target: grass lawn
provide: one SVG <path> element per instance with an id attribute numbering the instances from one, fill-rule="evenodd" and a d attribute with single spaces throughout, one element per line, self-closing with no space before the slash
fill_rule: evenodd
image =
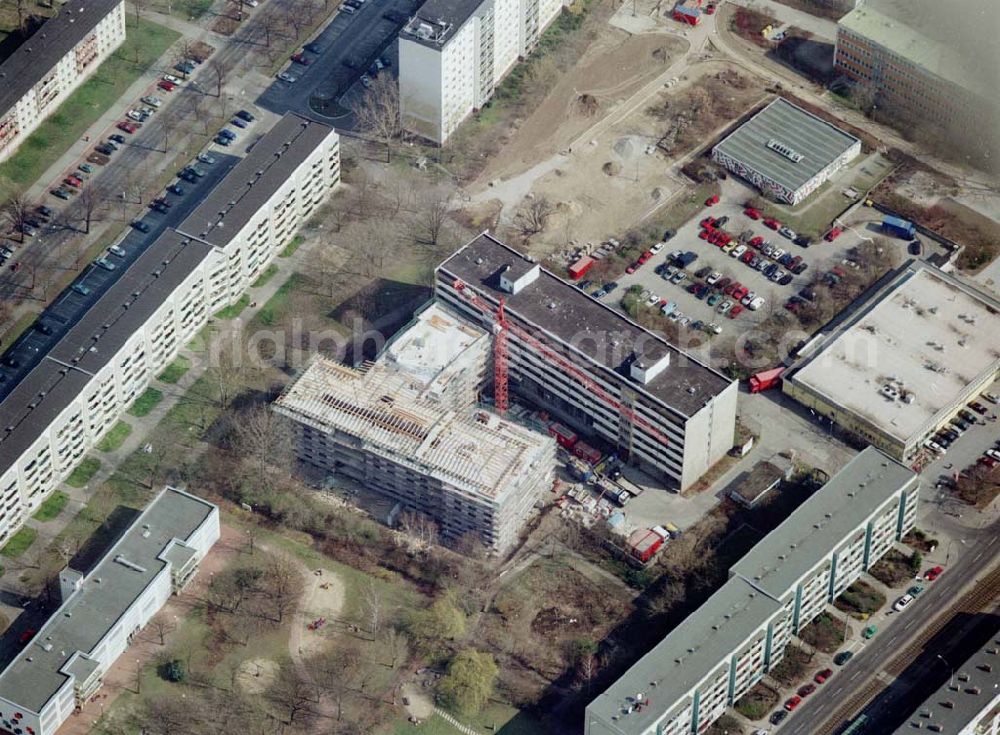
<path id="1" fill-rule="evenodd" d="M 145 390 L 136 400 L 129 410 L 130 414 L 137 417 L 142 417 L 147 415 L 163 400 L 163 394 L 160 390 L 150 387 Z"/>
<path id="2" fill-rule="evenodd" d="M 879 610 L 886 602 L 885 596 L 876 589 L 862 580 L 857 580 L 844 591 L 834 602 L 835 607 L 860 620 L 865 620 L 872 614 Z"/>
<path id="3" fill-rule="evenodd" d="M 287 300 L 292 292 L 303 280 L 302 276 L 296 273 L 290 276 L 277 290 L 273 296 L 260 308 L 254 320 L 263 326 L 272 326 L 278 321 L 285 311 Z"/>
<path id="4" fill-rule="evenodd" d="M 287 258 L 292 256 L 305 241 L 304 235 L 296 234 L 288 245 L 279 253 L 279 257 Z"/>
<path id="5" fill-rule="evenodd" d="M 132 429 L 131 425 L 123 421 L 118 421 L 100 440 L 95 447 L 100 451 L 105 452 L 111 452 L 117 450 L 131 433 Z"/>
<path id="6" fill-rule="evenodd" d="M 190 369 L 191 365 L 190 360 L 183 356 L 179 356 L 170 363 L 158 377 L 161 382 L 172 384 L 176 384 L 186 372 Z"/>
<path id="7" fill-rule="evenodd" d="M 23 527 L 13 535 L 5 546 L 0 551 L 3 556 L 10 558 L 17 558 L 24 554 L 36 539 L 37 535 L 37 531 L 29 527 Z"/>
<path id="8" fill-rule="evenodd" d="M 42 503 L 38 510 L 33 517 L 40 522 L 44 522 L 52 520 L 58 516 L 65 507 L 69 500 L 69 495 L 60 491 L 56 491 Z"/>
<path id="9" fill-rule="evenodd" d="M 96 472 L 100 469 L 101 463 L 99 459 L 92 457 L 86 457 L 81 462 L 71 473 L 65 481 L 69 486 L 80 488 L 84 487 L 90 480 Z"/>
<path id="10" fill-rule="evenodd" d="M 254 288 L 258 288 L 263 286 L 270 281 L 273 276 L 278 272 L 277 265 L 271 264 L 265 269 L 251 285 Z"/>
<path id="11" fill-rule="evenodd" d="M 2 334 L 2 339 L 0 342 L 5 345 L 9 345 L 15 342 L 34 322 L 37 318 L 38 314 L 34 312 L 30 312 L 23 315 L 16 321 L 12 324 L 8 330 Z"/>
<path id="12" fill-rule="evenodd" d="M 236 303 L 226 307 L 215 313 L 214 317 L 221 319 L 232 319 L 238 317 L 242 312 L 250 303 L 250 297 L 244 293 Z"/>
<path id="13" fill-rule="evenodd" d="M 828 613 L 824 612 L 798 632 L 800 638 L 822 652 L 829 653 L 834 653 L 845 640 L 845 624 L 839 620 L 834 618 Z"/>
<path id="14" fill-rule="evenodd" d="M 70 95 L 48 119 L 21 144 L 16 154 L 0 165 L 0 201 L 6 200 L 14 191 L 25 189 L 34 183 L 127 89 L 180 36 L 177 32 L 144 19 L 136 26 L 134 14 L 128 13 L 127 18 L 127 41 L 97 69 L 93 76 Z"/>
<path id="15" fill-rule="evenodd" d="M 169 10 L 172 15 L 176 17 L 188 20 L 195 20 L 201 17 L 211 8 L 212 0 L 161 0 L 156 5 L 157 10 L 165 13 Z"/>

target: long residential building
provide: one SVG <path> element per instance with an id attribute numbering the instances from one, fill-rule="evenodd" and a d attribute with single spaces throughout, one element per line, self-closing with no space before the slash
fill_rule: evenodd
<path id="1" fill-rule="evenodd" d="M 289 113 L 256 143 L 252 151 L 234 167 L 191 215 L 156 239 L 16 383 L 0 387 L 0 545 L 66 477 L 149 384 L 218 309 L 235 302 L 293 236 L 298 227 L 324 202 L 340 181 L 339 137 L 331 127 Z"/>
<path id="2" fill-rule="evenodd" d="M 442 145 L 467 116 L 487 104 L 501 80 L 519 60 L 528 55 L 536 45 L 544 28 L 558 15 L 562 6 L 560 0 L 428 0 L 399 34 L 399 98 L 403 126 L 411 132 Z"/>
<path id="3" fill-rule="evenodd" d="M 782 659 L 789 640 L 821 612 L 914 525 L 919 489 L 919 476 L 872 447 L 858 455 L 730 569 L 730 577 L 726 584 L 586 708 L 585 735 L 688 735 L 704 731 Z"/>
<path id="4" fill-rule="evenodd" d="M 512 326 L 508 336 L 509 389 L 543 408 L 582 433 L 598 437 L 625 458 L 670 485 L 685 490 L 733 447 L 738 386 L 735 382 L 574 287 L 491 236 L 484 233 L 452 255 L 436 269 L 435 298 L 486 329 L 494 328 L 496 306 L 504 299 L 506 319 Z M 474 295 L 490 308 L 483 310 L 469 298 Z M 563 364 L 553 358 L 551 352 L 561 357 Z"/>
<path id="5" fill-rule="evenodd" d="M 125 0 L 73 0 L 61 6 L 55 17 L 46 21 L 0 65 L 0 162 L 12 155 L 27 136 L 33 131 L 126 40 Z"/>
<path id="6" fill-rule="evenodd" d="M 98 692 L 109 669 L 172 595 L 180 593 L 195 575 L 201 561 L 220 537 L 219 508 L 184 491 L 167 487 L 150 503 L 87 575 L 67 567 L 60 574 L 61 605 L 0 674 L 0 731 L 14 735 L 51 735 Z"/>
<path id="7" fill-rule="evenodd" d="M 455 543 L 468 533 L 477 536 L 486 547 L 502 553 L 514 545 L 536 502 L 553 486 L 556 444 L 549 436 L 524 428 L 476 405 L 490 350 L 488 334 L 434 302 L 390 344 L 377 361 L 354 370 L 319 356 L 275 403 L 275 410 L 294 421 L 298 458 L 336 477 L 345 477 L 394 500 L 401 509 L 419 512 L 435 521 L 444 540 Z"/>

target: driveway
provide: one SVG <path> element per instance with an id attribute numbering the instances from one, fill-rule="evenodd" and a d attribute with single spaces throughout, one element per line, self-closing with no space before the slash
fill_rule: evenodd
<path id="1" fill-rule="evenodd" d="M 821 18 L 788 6 L 775 0 L 728 0 L 735 5 L 754 8 L 754 9 L 768 14 L 775 18 L 783 25 L 795 26 L 812 34 L 818 38 L 831 42 L 836 41 L 837 29 L 836 22 L 825 18 Z"/>

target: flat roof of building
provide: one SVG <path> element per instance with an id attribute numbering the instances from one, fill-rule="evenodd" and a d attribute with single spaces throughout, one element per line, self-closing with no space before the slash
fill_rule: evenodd
<path id="1" fill-rule="evenodd" d="M 807 389 L 830 403 L 865 419 L 885 433 L 906 444 L 923 435 L 938 422 L 943 413 L 951 411 L 968 386 L 985 374 L 1000 370 L 1000 303 L 981 291 L 921 261 L 910 261 L 850 315 L 831 330 L 784 379 Z M 892 386 L 896 394 L 879 392 L 887 385 Z"/>
<path id="2" fill-rule="evenodd" d="M 486 332 L 470 324 L 436 302 L 432 303 L 417 314 L 409 326 L 400 332 L 387 346 L 382 355 L 386 362 L 419 379 L 434 393 L 445 391 L 452 380 L 460 378 L 466 367 L 458 359 L 475 344 L 485 344 L 488 339 Z"/>
<path id="3" fill-rule="evenodd" d="M 951 688 L 952 678 L 948 677 L 938 690 L 916 707 L 906 722 L 898 727 L 891 735 L 911 735 L 916 728 L 926 727 L 930 722 L 942 727 L 937 731 L 945 735 L 957 735 L 962 732 L 973 732 L 964 729 L 977 720 L 983 713 L 996 707 L 1000 693 L 1000 636 L 994 634 L 984 646 L 954 670 L 953 676 L 958 678 L 957 687 Z M 974 732 L 989 732 L 988 728 Z"/>
<path id="4" fill-rule="evenodd" d="M 40 437 L 51 423 L 80 393 L 92 375 L 100 371 L 115 354 L 162 304 L 167 296 L 207 257 L 211 247 L 168 231 L 151 244 L 86 312 L 83 316 L 18 383 L 0 403 L 4 422 L 0 429 L 0 468 L 7 468 Z"/>
<path id="5" fill-rule="evenodd" d="M 26 94 L 51 72 L 54 66 L 94 29 L 123 0 L 72 0 L 61 7 L 57 15 L 44 22 L 41 27 L 17 48 L 0 66 L 0 118 L 4 115 Z"/>
<path id="6" fill-rule="evenodd" d="M 176 229 L 186 235 L 198 238 L 217 247 L 224 248 L 288 179 L 299 165 L 314 152 L 334 129 L 329 126 L 292 113 L 287 113 L 256 143 L 251 150 L 208 195 L 200 205 Z"/>
<path id="7" fill-rule="evenodd" d="M 660 642 L 605 691 L 588 705 L 587 710 L 602 719 L 611 732 L 629 735 L 646 733 L 688 695 L 703 679 L 729 660 L 734 653 L 783 608 L 781 604 L 755 589 L 743 579 L 734 578 L 729 580 L 704 603 L 689 615 Z M 638 693 L 643 693 L 651 702 L 639 711 L 626 712 Z"/>
<path id="8" fill-rule="evenodd" d="M 799 580 L 824 560 L 874 513 L 901 490 L 917 483 L 918 475 L 873 447 L 868 447 L 854 458 L 776 528 L 760 541 L 730 569 L 730 573 L 741 577 L 777 600 L 792 590 Z"/>
<path id="9" fill-rule="evenodd" d="M 757 463 L 750 471 L 745 473 L 743 477 L 738 480 L 734 490 L 742 498 L 751 504 L 770 490 L 783 479 L 785 473 L 781 468 L 766 460 Z"/>
<path id="10" fill-rule="evenodd" d="M 486 0 L 427 0 L 400 32 L 406 39 L 434 49 L 440 50 L 476 12 Z"/>
<path id="11" fill-rule="evenodd" d="M 904 21 L 894 18 L 868 6 L 862 6 L 853 10 L 840 19 L 839 25 L 849 31 L 864 37 L 915 65 L 948 82 L 982 95 L 987 91 L 978 84 L 978 77 L 970 67 L 970 59 L 964 56 L 953 46 L 934 39 Z M 955 8 L 952 12 L 958 16 L 963 16 L 965 9 Z"/>
<path id="12" fill-rule="evenodd" d="M 168 486 L 153 500 L 84 579 L 81 588 L 58 608 L 28 644 L 0 675 L 0 697 L 38 713 L 66 682 L 67 675 L 60 672 L 78 652 L 89 655 L 166 566 L 161 557 L 165 549 L 174 539 L 185 541 L 202 525 L 214 510 L 215 506 L 183 491 Z"/>
<path id="13" fill-rule="evenodd" d="M 859 139 L 783 98 L 778 97 L 716 145 L 714 149 L 740 162 L 750 169 L 792 191 L 796 191 L 853 146 L 859 143 Z M 768 144 L 772 142 L 786 152 L 781 152 Z M 802 156 L 800 160 L 792 160 L 797 154 Z"/>
<path id="14" fill-rule="evenodd" d="M 624 379 L 639 392 L 648 394 L 676 413 L 690 417 L 734 382 L 676 347 L 543 268 L 538 278 L 513 295 L 499 289 L 499 272 L 506 265 L 518 267 L 531 262 L 522 254 L 484 232 L 448 258 L 437 268 L 497 301 L 503 296 L 509 313 L 534 326 L 542 336 L 556 339 L 563 345 L 572 345 L 576 355 L 585 355 L 590 361 Z M 628 379 L 628 367 L 635 352 L 653 360 L 669 353 L 670 365 L 645 386 Z"/>
<path id="15" fill-rule="evenodd" d="M 538 470 L 536 463 L 550 454 L 552 438 L 519 426 L 481 408 L 455 409 L 445 403 L 424 397 L 424 386 L 414 383 L 412 375 L 380 360 L 366 370 L 355 370 L 318 356 L 306 370 L 274 403 L 282 412 L 326 431 L 335 431 L 360 439 L 366 449 L 487 500 L 499 499 L 521 483 L 522 479 Z"/>

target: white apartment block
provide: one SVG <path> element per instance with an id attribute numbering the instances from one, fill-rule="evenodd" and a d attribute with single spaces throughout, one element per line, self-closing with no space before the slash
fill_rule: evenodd
<path id="1" fill-rule="evenodd" d="M 299 225 L 330 195 L 340 181 L 339 139 L 333 128 L 290 114 L 281 119 L 227 175 L 195 211 L 178 226 L 157 238 L 19 380 L 7 379 L 0 396 L 0 545 L 6 540 L 71 471 L 217 309 L 235 302 L 246 288 L 291 239 Z"/>
<path id="2" fill-rule="evenodd" d="M 378 360 L 355 370 L 322 358 L 317 358 L 274 404 L 275 410 L 293 421 L 297 436 L 296 449 L 299 459 L 335 477 L 344 477 L 397 502 L 399 510 L 417 511 L 435 520 L 443 540 L 454 542 L 474 533 L 487 548 L 503 553 L 515 544 L 537 501 L 553 486 L 556 444 L 551 438 L 508 421 L 477 406 L 478 392 L 489 359 L 490 342 L 485 332 L 433 302 L 392 342 Z"/>
<path id="3" fill-rule="evenodd" d="M 0 675 L 0 731 L 17 735 L 51 735 L 98 691 L 109 669 L 172 595 L 180 593 L 196 573 L 201 561 L 220 537 L 219 508 L 184 491 L 167 487 L 151 502 L 87 575 L 67 567 L 60 573 L 61 605 Z"/>
<path id="4" fill-rule="evenodd" d="M 491 98 L 497 85 L 515 64 L 535 47 L 543 30 L 558 14 L 561 8 L 561 0 L 428 0 L 399 34 L 399 93 L 402 122 L 406 130 L 442 145 L 469 114 L 485 105 Z"/>
<path id="5" fill-rule="evenodd" d="M 47 21 L 0 65 L 0 162 L 12 155 L 27 136 L 33 131 L 126 40 L 125 0 L 72 0 L 61 7 L 57 16 Z"/>
<path id="6" fill-rule="evenodd" d="M 596 436 L 616 449 L 618 454 L 674 487 L 686 489 L 733 447 L 738 385 L 734 382 L 576 288 L 485 233 L 456 252 L 436 269 L 435 298 L 475 323 L 492 330 L 494 317 L 471 303 L 468 296 L 473 293 L 494 309 L 503 298 L 508 321 L 519 329 L 508 337 L 509 390 L 551 413 L 586 436 Z M 584 377 L 567 370 L 522 334 L 573 363 Z M 590 380 L 619 405 L 609 404 L 586 383 Z"/>
<path id="7" fill-rule="evenodd" d="M 703 731 L 766 674 L 782 657 L 791 636 L 815 618 L 839 594 L 913 526 L 919 490 L 918 475 L 871 447 L 855 458 L 731 568 L 728 582 L 586 708 L 585 735 L 689 735 Z"/>

